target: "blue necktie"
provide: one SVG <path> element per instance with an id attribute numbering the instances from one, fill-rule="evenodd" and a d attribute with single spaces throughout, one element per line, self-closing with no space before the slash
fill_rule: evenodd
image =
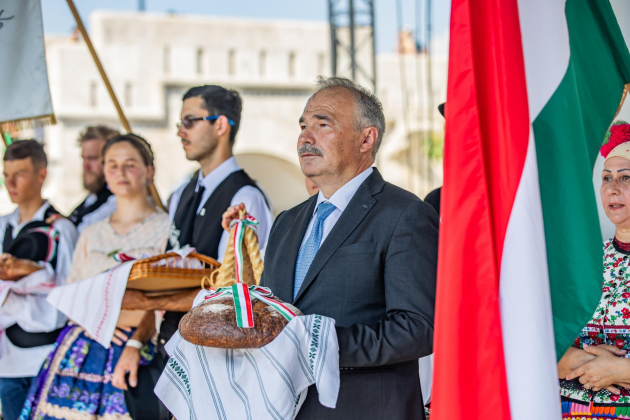
<path id="1" fill-rule="evenodd" d="M 311 232 L 305 243 L 301 247 L 299 251 L 295 272 L 294 289 L 294 301 L 304 280 L 312 262 L 320 247 L 322 239 L 324 220 L 333 212 L 336 207 L 331 203 L 326 201 L 319 204 L 315 215 L 315 218 Z"/>

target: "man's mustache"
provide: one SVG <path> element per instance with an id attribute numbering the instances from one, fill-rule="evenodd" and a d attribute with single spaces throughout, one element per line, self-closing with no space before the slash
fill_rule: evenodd
<path id="1" fill-rule="evenodd" d="M 310 154 L 318 156 L 323 156 L 323 152 L 319 149 L 311 145 L 307 144 L 305 144 L 298 149 L 298 155 L 300 158 L 304 154 Z"/>

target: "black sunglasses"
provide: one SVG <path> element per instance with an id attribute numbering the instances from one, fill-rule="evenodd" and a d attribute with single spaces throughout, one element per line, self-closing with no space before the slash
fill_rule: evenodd
<path id="1" fill-rule="evenodd" d="M 184 119 L 180 122 L 176 123 L 176 126 L 178 130 L 183 126 L 186 129 L 191 129 L 196 121 L 206 120 L 209 121 L 214 121 L 216 120 L 221 116 L 219 115 L 215 116 L 212 116 L 192 118 L 186 118 Z M 230 126 L 234 126 L 236 124 L 232 120 L 226 117 L 230 125 Z"/>

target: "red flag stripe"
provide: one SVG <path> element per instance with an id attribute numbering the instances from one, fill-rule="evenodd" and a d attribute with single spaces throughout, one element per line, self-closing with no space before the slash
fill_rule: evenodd
<path id="1" fill-rule="evenodd" d="M 447 95 L 444 186 L 442 194 L 440 241 L 434 346 L 435 362 L 432 398 L 432 420 L 470 419 L 510 419 L 510 412 L 503 347 L 499 299 L 499 280 L 504 239 L 527 153 L 529 133 L 529 118 L 522 44 L 516 0 L 452 0 L 448 85 Z"/>
<path id="2" fill-rule="evenodd" d="M 235 269 L 236 281 L 240 283 L 241 281 L 239 274 L 239 266 L 238 255 L 239 249 L 237 249 L 237 237 L 239 229 L 239 225 L 237 224 L 234 229 L 233 237 L 232 240 L 234 253 L 235 263 Z"/>
<path id="3" fill-rule="evenodd" d="M 253 327 L 254 323 L 253 316 L 252 303 L 250 295 L 248 286 L 247 286 L 243 284 L 242 290 L 243 292 L 245 303 L 244 301 L 245 306 L 248 310 L 246 312 L 248 325 L 250 325 Z"/>

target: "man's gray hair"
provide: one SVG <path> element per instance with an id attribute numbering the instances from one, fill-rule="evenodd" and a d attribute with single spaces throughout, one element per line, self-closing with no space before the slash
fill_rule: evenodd
<path id="1" fill-rule="evenodd" d="M 385 119 L 381 102 L 373 93 L 361 86 L 346 78 L 338 77 L 327 77 L 319 76 L 317 80 L 317 90 L 315 94 L 325 89 L 338 88 L 343 88 L 351 92 L 355 101 L 357 112 L 355 119 L 355 124 L 357 131 L 369 127 L 375 127 L 379 133 L 373 151 L 373 156 L 375 156 L 381 144 L 385 129 Z"/>

